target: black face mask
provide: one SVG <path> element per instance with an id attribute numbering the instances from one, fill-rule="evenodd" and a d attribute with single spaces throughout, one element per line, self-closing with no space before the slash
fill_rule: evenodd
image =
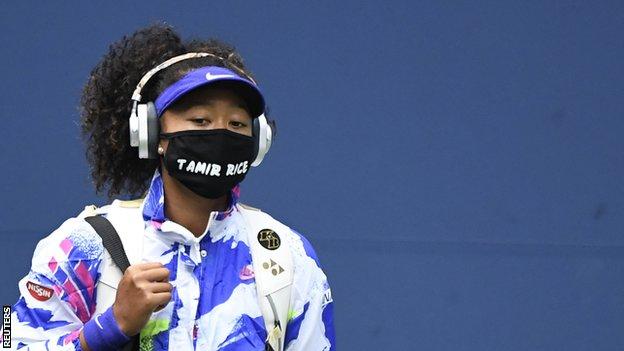
<path id="1" fill-rule="evenodd" d="M 224 129 L 214 129 L 212 130 L 189 130 L 171 133 L 161 133 L 161 137 L 169 140 L 167 150 L 164 156 L 164 164 L 169 174 L 195 193 L 203 197 L 214 199 L 222 196 L 243 180 L 251 165 L 254 151 L 254 142 L 252 137 L 244 135 Z"/>

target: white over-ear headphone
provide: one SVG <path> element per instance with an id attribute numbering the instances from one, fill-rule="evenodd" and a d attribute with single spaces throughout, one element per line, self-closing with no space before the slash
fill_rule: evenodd
<path id="1" fill-rule="evenodd" d="M 141 103 L 141 92 L 146 83 L 158 72 L 178 62 L 188 59 L 203 57 L 213 57 L 226 62 L 224 58 L 209 53 L 193 52 L 173 57 L 156 66 L 145 74 L 136 86 L 132 96 L 133 105 L 131 115 L 129 119 L 130 143 L 132 147 L 138 147 L 139 158 L 146 159 L 158 159 L 159 123 L 156 109 L 153 102 Z M 255 157 L 251 166 L 257 166 L 261 163 L 271 146 L 274 132 L 264 113 L 253 119 L 252 134 L 254 139 L 255 149 Z M 255 81 L 245 73 L 242 69 L 230 64 L 238 73 L 255 84 Z"/>

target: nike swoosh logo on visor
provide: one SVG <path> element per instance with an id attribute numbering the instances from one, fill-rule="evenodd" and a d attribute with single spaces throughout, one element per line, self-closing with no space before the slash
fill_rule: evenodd
<path id="1" fill-rule="evenodd" d="M 231 78 L 234 76 L 227 74 L 216 74 L 214 75 L 209 72 L 207 73 L 206 74 L 206 78 L 207 80 L 211 80 L 221 78 Z"/>

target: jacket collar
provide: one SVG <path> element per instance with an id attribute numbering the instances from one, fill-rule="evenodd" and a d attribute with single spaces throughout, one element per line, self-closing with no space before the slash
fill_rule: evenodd
<path id="1" fill-rule="evenodd" d="M 164 210 L 164 189 L 162 177 L 158 168 L 154 174 L 147 194 L 145 198 L 143 209 L 143 220 L 155 222 L 161 224 L 169 220 L 165 215 Z M 240 194 L 240 186 L 236 185 L 230 192 L 228 199 L 228 208 L 224 211 L 219 211 L 215 219 L 216 220 L 220 221 L 230 216 L 238 201 Z"/>

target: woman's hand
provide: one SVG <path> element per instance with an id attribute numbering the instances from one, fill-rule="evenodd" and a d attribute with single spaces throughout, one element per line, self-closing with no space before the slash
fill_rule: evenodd
<path id="1" fill-rule="evenodd" d="M 172 286 L 169 282 L 169 270 L 160 263 L 156 262 L 134 264 L 127 268 L 119 284 L 115 301 L 113 305 L 113 313 L 120 328 L 129 338 L 138 334 L 148 321 L 152 313 L 157 310 L 164 307 L 170 300 L 172 295 Z"/>

